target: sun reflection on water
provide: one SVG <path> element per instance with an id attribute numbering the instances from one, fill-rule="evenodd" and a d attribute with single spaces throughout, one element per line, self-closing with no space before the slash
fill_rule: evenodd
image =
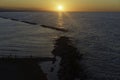
<path id="1" fill-rule="evenodd" d="M 58 15 L 58 24 L 57 24 L 59 28 L 64 28 L 63 25 L 64 21 L 63 23 L 63 12 L 59 12 Z"/>

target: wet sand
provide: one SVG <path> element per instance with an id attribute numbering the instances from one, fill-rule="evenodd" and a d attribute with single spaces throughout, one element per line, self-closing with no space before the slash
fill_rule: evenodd
<path id="1" fill-rule="evenodd" d="M 27 58 L 19 58 L 10 56 L 6 57 L 1 57 L 0 60 L 0 75 L 2 79 L 3 80 L 8 80 L 9 78 L 13 80 L 51 80 L 47 78 L 47 74 L 42 71 L 44 70 L 42 70 L 40 65 L 39 65 L 41 62 L 52 61 L 52 63 L 53 65 L 56 61 L 55 57 L 56 58 L 58 55 L 61 59 L 59 65 L 60 68 L 59 69 L 57 73 L 58 79 L 59 80 L 76 80 L 74 79 L 86 80 L 87 77 L 84 71 L 84 69 L 80 63 L 80 62 L 82 59 L 82 54 L 79 53 L 77 49 L 72 43 L 72 41 L 68 38 L 70 37 L 61 36 L 63 37 L 58 38 L 55 42 L 53 51 L 51 52 L 54 56 L 54 58 L 45 58 L 33 57 L 31 56 Z M 50 71 L 53 72 L 54 70 L 54 66 L 53 68 L 52 66 Z M 5 77 L 6 76 L 8 77 Z"/>
<path id="2" fill-rule="evenodd" d="M 2 80 L 6 80 L 10 79 L 15 80 L 51 80 L 47 78 L 47 74 L 42 71 L 44 70 L 42 70 L 40 65 L 39 64 L 44 61 L 48 62 L 46 61 L 52 61 L 53 65 L 56 61 L 56 58 L 58 55 L 61 59 L 60 62 L 58 66 L 60 67 L 57 73 L 58 79 L 59 80 L 73 80 L 78 79 L 85 80 L 86 76 L 84 72 L 84 68 L 83 70 L 81 63 L 80 65 L 80 61 L 82 60 L 82 54 L 79 53 L 77 49 L 73 44 L 69 37 L 63 36 L 61 37 L 57 37 L 59 38 L 55 40 L 54 48 L 51 53 L 52 54 L 55 56 L 54 58 L 38 58 L 40 57 L 36 58 L 32 57 L 32 56 L 28 58 L 19 58 L 10 56 L 6 57 L 1 57 L 0 60 L 0 67 L 1 73 L 0 71 L 0 76 Z M 51 72 L 54 71 L 54 67 L 51 67 Z M 26 23 L 32 24 L 35 25 L 33 23 L 25 22 Z M 16 19 L 12 19 L 10 20 L 17 21 Z M 48 27 L 50 26 L 43 25 L 43 26 Z M 8 19 L 7 17 L 6 19 Z M 13 51 L 15 51 L 14 49 Z M 8 77 L 5 77 L 6 76 Z"/>

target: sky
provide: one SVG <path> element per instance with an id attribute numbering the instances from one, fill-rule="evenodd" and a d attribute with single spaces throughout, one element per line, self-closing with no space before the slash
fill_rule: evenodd
<path id="1" fill-rule="evenodd" d="M 64 9 L 64 11 L 120 11 L 120 0 L 0 0 L 0 8 L 11 9 L 23 9 L 27 10 L 25 9 L 30 10 L 46 10 L 55 11 L 57 10 L 57 6 L 60 5 L 62 5 Z"/>

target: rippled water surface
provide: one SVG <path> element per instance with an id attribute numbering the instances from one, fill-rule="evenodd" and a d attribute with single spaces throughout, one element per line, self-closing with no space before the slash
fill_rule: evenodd
<path id="1" fill-rule="evenodd" d="M 54 48 L 54 41 L 55 39 L 60 37 L 61 36 L 65 36 L 70 37 L 74 44 L 78 49 L 81 54 L 83 54 L 83 58 L 82 63 L 85 69 L 85 71 L 89 78 L 89 80 L 120 80 L 120 13 L 58 13 L 38 12 L 1 12 L 0 15 L 2 17 L 6 17 L 10 19 L 4 19 L 0 18 L 0 55 L 9 55 L 7 54 L 16 55 L 35 55 L 45 57 L 49 57 L 54 56 L 50 53 Z M 44 28 L 40 26 L 36 25 L 32 25 L 16 21 L 9 20 L 12 19 L 10 18 L 17 19 L 23 21 L 36 22 L 34 23 L 58 27 L 60 27 L 70 30 L 67 32 L 66 33 L 50 29 Z"/>

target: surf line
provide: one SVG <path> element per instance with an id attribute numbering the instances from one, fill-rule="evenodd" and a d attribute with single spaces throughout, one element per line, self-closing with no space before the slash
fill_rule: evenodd
<path id="1" fill-rule="evenodd" d="M 44 25 L 40 25 L 41 26 L 42 27 L 51 29 L 64 32 L 68 32 L 68 30 L 63 28 L 53 27 L 55 26 Z M 22 21 L 18 19 L 10 18 L 0 16 L 1 18 L 5 19 L 9 19 L 9 20 L 21 22 L 32 25 L 38 25 L 37 23 L 26 21 Z"/>

